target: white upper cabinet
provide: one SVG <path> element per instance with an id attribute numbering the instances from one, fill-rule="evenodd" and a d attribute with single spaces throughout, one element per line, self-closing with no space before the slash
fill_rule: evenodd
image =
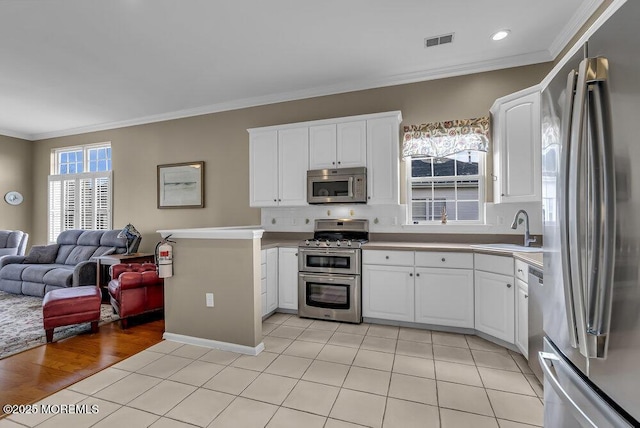
<path id="1" fill-rule="evenodd" d="M 362 167 L 366 165 L 366 120 L 334 124 L 311 126 L 309 128 L 309 169 L 330 169 L 341 168 Z"/>
<path id="2" fill-rule="evenodd" d="M 293 206 L 307 205 L 306 196 L 306 172 L 308 168 L 308 161 L 309 139 L 307 127 L 278 130 L 255 131 L 250 133 L 250 207 Z"/>
<path id="3" fill-rule="evenodd" d="M 292 206 L 307 205 L 306 190 L 306 173 L 308 169 L 308 127 L 279 130 L 278 133 L 279 178 L 279 196 L 278 201 L 280 206 Z"/>
<path id="4" fill-rule="evenodd" d="M 402 119 L 400 111 L 388 112 L 250 129 L 250 207 L 283 207 L 307 205 L 307 170 L 367 167 L 367 191 L 369 204 L 399 204 L 399 127 Z"/>
<path id="5" fill-rule="evenodd" d="M 252 133 L 250 137 L 250 206 L 255 207 L 263 207 L 278 206 L 278 183 L 279 179 L 278 168 L 278 131 L 264 131 L 260 132 Z"/>
<path id="6" fill-rule="evenodd" d="M 399 125 L 401 121 L 400 115 L 398 115 L 367 120 L 367 146 L 366 150 L 368 181 L 367 196 L 369 204 L 399 204 Z"/>
<path id="7" fill-rule="evenodd" d="M 494 186 L 494 199 L 495 203 L 510 202 L 541 202 L 541 133 L 540 110 L 540 93 L 538 87 L 533 87 L 496 100 L 491 109 L 493 134 Z"/>
<path id="8" fill-rule="evenodd" d="M 309 169 L 313 170 L 318 169 L 329 169 L 336 168 L 336 146 L 337 142 L 336 127 L 335 123 L 327 125 L 309 126 Z"/>
<path id="9" fill-rule="evenodd" d="M 337 124 L 337 144 L 336 148 L 337 154 L 337 167 L 342 168 L 362 167 L 366 165 L 366 121 L 360 121 L 341 123 Z"/>

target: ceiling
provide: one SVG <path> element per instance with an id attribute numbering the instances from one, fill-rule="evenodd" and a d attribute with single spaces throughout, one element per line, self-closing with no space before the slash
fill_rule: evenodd
<path id="1" fill-rule="evenodd" d="M 313 0 L 46 0 L 1 0 L 0 5 L 0 134 L 35 140 L 296 99 L 425 80 L 554 60 L 553 59 L 603 0 Z M 424 38 L 455 32 L 453 43 L 424 49 Z M 503 27 L 511 30 L 510 37 L 499 42 L 490 41 L 490 35 Z"/>

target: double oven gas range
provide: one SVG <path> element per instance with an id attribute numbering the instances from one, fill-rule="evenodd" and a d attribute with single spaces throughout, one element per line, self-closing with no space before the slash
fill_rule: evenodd
<path id="1" fill-rule="evenodd" d="M 299 270 L 298 293 L 298 316 L 303 317 L 357 323 L 362 323 L 361 298 L 362 294 L 361 271 L 361 245 L 368 241 L 368 220 L 352 219 L 323 219 L 315 221 L 315 229 L 313 239 L 302 242 L 299 247 L 298 258 Z"/>

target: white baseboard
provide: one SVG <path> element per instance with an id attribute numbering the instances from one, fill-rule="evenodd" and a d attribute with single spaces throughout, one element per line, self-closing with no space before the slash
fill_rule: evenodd
<path id="1" fill-rule="evenodd" d="M 260 342 L 257 346 L 253 347 L 231 343 L 195 337 L 172 333 L 165 332 L 163 335 L 163 339 L 176 342 L 226 351 L 234 352 L 249 355 L 255 356 L 264 350 L 264 343 Z"/>

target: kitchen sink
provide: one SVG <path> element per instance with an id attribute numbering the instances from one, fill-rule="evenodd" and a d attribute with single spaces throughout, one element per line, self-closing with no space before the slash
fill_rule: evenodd
<path id="1" fill-rule="evenodd" d="M 516 252 L 541 252 L 544 250 L 540 247 L 525 247 L 520 245 L 512 244 L 507 244 L 498 243 L 494 244 L 475 244 L 470 246 L 473 248 L 491 250 L 505 251 Z"/>

